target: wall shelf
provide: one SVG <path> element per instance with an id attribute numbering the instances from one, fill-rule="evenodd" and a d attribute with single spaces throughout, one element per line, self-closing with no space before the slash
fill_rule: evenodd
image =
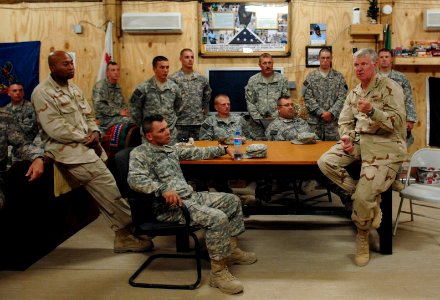
<path id="1" fill-rule="evenodd" d="M 395 57 L 394 60 L 394 65 L 440 65 L 440 56 L 438 57 Z"/>
<path id="2" fill-rule="evenodd" d="M 350 26 L 350 35 L 355 36 L 377 36 L 377 40 L 379 41 L 383 41 L 384 29 L 383 25 L 381 24 L 353 24 L 351 25 Z"/>

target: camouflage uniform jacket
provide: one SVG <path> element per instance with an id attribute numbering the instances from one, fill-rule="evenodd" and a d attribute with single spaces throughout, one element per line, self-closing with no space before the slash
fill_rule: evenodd
<path id="1" fill-rule="evenodd" d="M 313 133 L 307 122 L 301 118 L 295 117 L 292 119 L 287 119 L 280 117 L 271 122 L 268 126 L 266 130 L 266 136 L 269 141 L 289 141 L 297 139 L 298 133 Z M 315 138 L 318 139 L 318 137 Z"/>
<path id="2" fill-rule="evenodd" d="M 129 171 L 127 180 L 130 187 L 135 191 L 148 194 L 153 193 L 157 196 L 161 196 L 166 191 L 174 191 L 179 195 L 182 200 L 189 199 L 194 192 L 193 188 L 186 181 L 180 166 L 180 160 L 193 160 L 208 159 L 224 155 L 226 150 L 222 146 L 210 147 L 202 147 L 157 146 L 146 142 L 132 150 L 130 154 Z M 166 211 L 171 208 L 167 205 L 160 205 L 156 208 Z M 160 214 L 160 210 L 155 212 Z"/>
<path id="3" fill-rule="evenodd" d="M 180 110 L 182 101 L 180 90 L 176 83 L 168 79 L 162 91 L 159 87 L 157 87 L 154 76 L 137 86 L 130 99 L 130 115 L 134 123 L 141 127 L 143 119 L 145 116 L 153 114 L 159 114 L 164 117 L 171 131 L 175 131 L 175 127 L 177 119 L 177 115 Z"/>
<path id="4" fill-rule="evenodd" d="M 201 125 L 203 121 L 206 117 L 208 112 L 209 103 L 211 96 L 211 91 L 207 78 L 194 71 L 189 78 L 181 69 L 170 76 L 170 79 L 178 85 L 181 91 L 182 101 L 182 106 L 177 117 L 177 125 Z"/>
<path id="5" fill-rule="evenodd" d="M 406 158 L 406 117 L 404 105 L 404 97 L 402 88 L 395 82 L 387 78 L 376 76 L 372 81 L 366 91 L 362 90 L 361 84 L 357 85 L 347 96 L 344 106 L 339 118 L 339 130 L 340 136 L 349 136 L 351 142 L 359 144 L 363 164 L 372 165 L 386 165 L 401 162 Z M 370 117 L 363 113 L 357 111 L 357 103 L 360 97 L 368 99 L 374 107 L 374 111 Z"/>
<path id="6" fill-rule="evenodd" d="M 242 116 L 234 114 L 230 114 L 227 119 L 223 119 L 218 116 L 218 114 L 208 116 L 201 126 L 199 138 L 201 140 L 218 140 L 220 139 L 234 137 L 237 130 L 240 131 L 240 134 L 248 139 L 253 139 L 248 127 L 247 123 Z"/>
<path id="7" fill-rule="evenodd" d="M 34 140 L 38 133 L 38 128 L 35 110 L 31 102 L 27 100 L 23 99 L 20 104 L 14 106 L 11 102 L 5 106 L 5 110 L 9 112 L 12 115 L 17 126 L 25 135 L 26 141 L 31 142 Z"/>
<path id="8" fill-rule="evenodd" d="M 37 119 L 42 129 L 41 139 L 45 145 L 45 150 L 48 155 L 56 161 L 67 164 L 71 164 L 95 162 L 99 159 L 94 150 L 84 145 L 87 134 L 95 131 L 99 132 L 92 110 L 82 91 L 75 85 L 69 82 L 67 86 L 61 86 L 57 83 L 49 75 L 48 79 L 40 83 L 34 90 L 31 98 L 37 114 Z"/>
<path id="9" fill-rule="evenodd" d="M 319 70 L 316 70 L 308 74 L 306 79 L 303 84 L 303 88 L 302 92 L 304 96 L 304 102 L 309 112 L 309 116 L 308 123 L 315 125 L 321 123 L 325 124 L 326 127 L 329 126 L 337 128 L 338 124 L 338 118 L 342 109 L 347 92 L 347 84 L 342 74 L 332 68 L 326 77 L 325 77 L 320 74 Z M 330 123 L 326 123 L 320 118 L 321 114 L 326 111 L 331 112 L 335 119 Z"/>
<path id="10" fill-rule="evenodd" d="M 36 158 L 44 155 L 44 150 L 36 146 L 30 141 L 26 138 L 22 131 L 17 127 L 16 122 L 14 122 L 14 117 L 7 111 L 3 107 L 0 110 L 0 162 L 4 162 L 7 157 L 8 153 L 8 145 L 12 145 L 13 147 L 17 148 L 17 152 L 21 158 L 32 161 Z"/>
<path id="11" fill-rule="evenodd" d="M 407 121 L 413 122 L 417 122 L 417 115 L 415 107 L 415 105 L 412 93 L 412 89 L 409 81 L 405 75 L 399 71 L 391 70 L 387 77 L 397 82 L 403 89 L 404 94 L 405 96 L 405 100 L 406 114 Z M 380 73 L 378 73 L 382 76 L 384 76 L 384 74 Z"/>
<path id="12" fill-rule="evenodd" d="M 121 122 L 120 110 L 128 107 L 124 100 L 124 96 L 122 94 L 121 88 L 118 83 L 114 84 L 110 83 L 108 79 L 106 78 L 102 80 L 97 82 L 93 88 L 92 98 L 95 111 L 96 117 L 99 121 L 99 125 L 105 130 L 109 128 L 113 125 Z"/>
<path id="13" fill-rule="evenodd" d="M 274 72 L 272 82 L 266 83 L 260 71 L 260 73 L 253 75 L 249 80 L 245 88 L 245 97 L 248 111 L 253 120 L 259 120 L 263 118 L 272 116 L 275 119 L 278 115 L 277 106 L 276 102 L 280 96 L 290 97 L 287 79 L 281 74 L 277 72 Z"/>

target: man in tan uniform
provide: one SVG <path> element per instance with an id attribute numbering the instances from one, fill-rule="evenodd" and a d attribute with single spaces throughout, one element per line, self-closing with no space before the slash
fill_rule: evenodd
<path id="1" fill-rule="evenodd" d="M 342 188 L 352 194 L 353 204 L 352 219 L 357 227 L 355 263 L 359 266 L 365 266 L 369 260 L 369 228 L 378 228 L 381 222 L 380 199 L 380 194 L 388 189 L 394 180 L 402 162 L 406 157 L 406 117 L 403 90 L 397 83 L 387 78 L 376 76 L 376 68 L 377 54 L 373 49 L 361 49 L 354 54 L 354 66 L 357 78 L 362 82 L 348 94 L 339 118 L 339 133 L 341 137 L 340 141 L 328 151 L 322 155 L 318 162 L 318 166 L 325 175 Z M 344 168 L 355 161 L 361 161 L 360 180 L 356 183 Z"/>
<path id="2" fill-rule="evenodd" d="M 51 73 L 48 79 L 40 83 L 35 89 L 32 95 L 32 99 L 37 115 L 37 119 L 42 128 L 42 140 L 45 145 L 46 155 L 52 158 L 60 168 L 66 171 L 77 181 L 83 185 L 96 201 L 103 216 L 110 223 L 111 229 L 115 231 L 114 252 L 119 253 L 130 251 L 137 252 L 152 249 L 153 245 L 150 240 L 139 239 L 133 236 L 129 230 L 131 222 L 130 210 L 126 202 L 122 198 L 112 175 L 104 163 L 96 153 L 94 149 L 99 143 L 100 134 L 90 107 L 82 92 L 76 85 L 72 84 L 68 80 L 74 77 L 74 67 L 72 58 L 65 51 L 55 51 L 49 55 L 48 62 Z"/>

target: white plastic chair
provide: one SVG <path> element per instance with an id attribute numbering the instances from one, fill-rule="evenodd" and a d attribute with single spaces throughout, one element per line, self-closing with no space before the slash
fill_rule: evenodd
<path id="1" fill-rule="evenodd" d="M 419 203 L 422 202 L 426 202 L 440 204 L 440 185 L 436 185 L 424 184 L 411 180 L 411 172 L 412 168 L 427 167 L 440 168 L 440 149 L 423 148 L 414 153 L 409 164 L 406 176 L 405 185 L 404 189 L 400 191 L 400 196 L 401 198 L 394 227 L 393 235 L 395 235 L 397 230 L 400 214 L 405 213 L 411 215 L 411 221 L 414 221 L 414 215 L 415 215 L 432 219 L 440 220 L 440 218 L 419 213 L 414 212 L 413 206 L 421 206 L 436 209 L 440 209 L 440 207 Z M 404 199 L 409 199 L 410 209 L 409 211 L 402 210 L 402 206 Z M 413 202 L 414 199 L 418 202 Z"/>

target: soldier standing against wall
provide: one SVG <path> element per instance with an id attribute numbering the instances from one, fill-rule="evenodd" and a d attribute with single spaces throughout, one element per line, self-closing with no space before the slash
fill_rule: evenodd
<path id="1" fill-rule="evenodd" d="M 121 87 L 118 83 L 120 76 L 120 66 L 115 62 L 109 62 L 106 71 L 106 78 L 103 79 L 97 82 L 93 88 L 93 92 L 92 97 L 96 115 L 96 117 L 99 121 L 100 128 L 104 132 L 111 127 L 116 124 L 130 121 L 129 111 L 122 92 Z"/>
<path id="2" fill-rule="evenodd" d="M 130 99 L 130 114 L 133 122 L 140 127 L 142 127 L 142 121 L 145 116 L 153 114 L 160 114 L 165 117 L 170 129 L 171 135 L 171 140 L 170 144 L 175 144 L 177 141 L 177 129 L 176 131 L 177 116 L 180 112 L 182 103 L 181 93 L 178 85 L 168 78 L 169 68 L 169 62 L 167 58 L 163 56 L 155 56 L 152 62 L 154 74 L 154 76 L 137 86 Z"/>
<path id="3" fill-rule="evenodd" d="M 259 58 L 259 67 L 261 68 L 261 72 L 250 77 L 247 85 L 245 88 L 245 94 L 247 109 L 251 117 L 250 124 L 250 129 L 256 140 L 265 140 L 265 129 L 272 120 L 278 116 L 276 100 L 277 101 L 280 96 L 290 97 L 287 79 L 279 73 L 273 71 L 273 60 L 271 55 L 267 53 L 263 53 Z"/>
<path id="4" fill-rule="evenodd" d="M 209 111 L 209 103 L 211 95 L 211 90 L 207 78 L 198 73 L 193 70 L 194 60 L 194 52 L 190 49 L 186 48 L 180 51 L 180 60 L 182 68 L 170 76 L 170 79 L 174 81 L 180 88 L 182 99 L 182 106 L 177 117 L 177 141 L 187 141 L 190 137 L 197 139 L 199 135 L 201 124 L 207 116 Z"/>
<path id="5" fill-rule="evenodd" d="M 304 96 L 304 101 L 309 113 L 308 123 L 322 141 L 339 140 L 338 127 L 338 118 L 343 106 L 347 91 L 347 84 L 342 74 L 332 68 L 332 54 L 329 48 L 324 47 L 319 51 L 320 68 L 308 74 L 306 79 L 303 84 L 303 88 L 302 92 Z"/>
<path id="6" fill-rule="evenodd" d="M 354 65 L 356 76 L 361 82 L 348 95 L 339 118 L 339 133 L 342 139 L 318 160 L 318 166 L 327 177 L 342 188 L 352 194 L 353 204 L 353 209 L 351 217 L 357 228 L 355 263 L 359 266 L 363 266 L 369 263 L 369 228 L 379 228 L 381 220 L 381 213 L 379 205 L 381 200 L 381 193 L 387 190 L 393 182 L 401 164 L 406 159 L 405 126 L 406 120 L 403 90 L 396 82 L 387 78 L 376 76 L 377 53 L 371 49 L 361 49 L 354 54 Z M 344 168 L 355 161 L 361 161 L 360 180 L 356 183 Z"/>
<path id="7" fill-rule="evenodd" d="M 90 107 L 81 90 L 68 80 L 74 77 L 75 71 L 72 58 L 65 51 L 55 51 L 50 54 L 48 58 L 49 67 L 51 72 L 49 77 L 35 88 L 31 98 L 37 114 L 37 119 L 42 128 L 42 139 L 45 145 L 46 155 L 53 159 L 59 167 L 66 171 L 77 181 L 82 184 L 93 197 L 97 203 L 100 211 L 115 233 L 114 252 L 119 253 L 131 251 L 139 252 L 153 249 L 153 243 L 149 240 L 140 239 L 132 235 L 130 231 L 131 220 L 130 209 L 127 203 L 121 196 L 113 176 L 94 149 L 99 143 L 100 134 Z"/>
<path id="8" fill-rule="evenodd" d="M 402 73 L 398 71 L 392 69 L 393 53 L 389 50 L 384 48 L 379 50 L 378 55 L 378 60 L 379 64 L 378 69 L 378 74 L 389 78 L 397 82 L 403 89 L 405 97 L 406 118 L 407 142 L 408 147 L 413 144 L 414 140 L 411 132 L 414 126 L 417 121 L 417 116 L 411 86 L 409 81 L 406 76 Z"/>

